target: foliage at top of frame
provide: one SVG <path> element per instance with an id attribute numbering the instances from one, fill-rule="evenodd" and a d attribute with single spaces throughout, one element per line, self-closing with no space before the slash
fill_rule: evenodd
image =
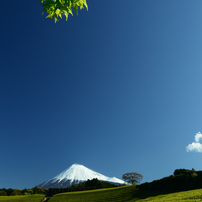
<path id="1" fill-rule="evenodd" d="M 55 24 L 59 19 L 59 17 L 62 18 L 62 15 L 65 15 L 67 21 L 69 13 L 70 14 L 73 15 L 72 9 L 74 9 L 74 10 L 78 16 L 78 10 L 80 7 L 80 10 L 86 7 L 87 11 L 88 10 L 88 6 L 86 0 L 40 0 L 41 5 L 42 3 L 43 8 L 43 12 L 47 12 L 48 14 L 47 18 L 54 18 L 55 20 Z"/>

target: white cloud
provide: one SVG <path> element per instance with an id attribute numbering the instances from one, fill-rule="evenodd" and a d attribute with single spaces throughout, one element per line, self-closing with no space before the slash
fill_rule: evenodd
<path id="1" fill-rule="evenodd" d="M 202 140 L 202 135 L 199 131 L 197 134 L 196 132 L 195 138 L 195 142 L 193 142 L 186 147 L 187 152 L 191 151 L 192 152 L 193 151 L 198 152 L 202 152 L 202 144 L 198 141 L 200 141 L 201 138 Z"/>
<path id="2" fill-rule="evenodd" d="M 199 142 L 199 141 L 202 137 L 202 135 L 199 131 L 197 134 L 196 132 L 195 138 L 195 142 Z"/>

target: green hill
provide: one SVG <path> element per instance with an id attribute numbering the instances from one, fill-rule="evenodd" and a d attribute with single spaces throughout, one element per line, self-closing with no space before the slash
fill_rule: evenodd
<path id="1" fill-rule="evenodd" d="M 78 192 L 73 192 L 58 194 L 54 195 L 49 201 L 50 202 L 67 202 L 65 201 L 72 202 L 81 202 L 83 201 L 90 202 L 94 201 L 99 202 L 103 201 L 104 202 L 109 201 L 113 202 L 114 201 L 128 201 L 134 198 L 133 197 L 133 196 L 136 190 L 136 187 L 134 186 L 126 186 L 122 187 L 112 188 L 95 190 Z"/>
<path id="2" fill-rule="evenodd" d="M 138 190 L 135 186 L 123 186 L 125 187 L 111 188 L 91 191 L 87 191 L 70 193 L 64 193 L 55 195 L 48 201 L 51 202 L 104 202 L 125 202 L 123 201 L 132 202 L 144 202 L 148 201 L 157 202 L 163 202 L 161 201 L 167 202 L 178 201 L 178 202 L 182 201 L 191 202 L 196 201 L 194 202 L 202 201 L 202 189 L 172 193 L 168 194 L 160 194 L 156 192 Z"/>
<path id="3" fill-rule="evenodd" d="M 156 192 L 147 191 L 139 190 L 134 186 L 125 186 L 123 187 L 103 189 L 90 191 L 75 192 L 71 193 L 71 192 L 60 194 L 55 195 L 48 201 L 51 202 L 106 202 L 127 202 L 150 202 L 148 201 L 157 202 L 176 202 L 174 201 L 182 202 L 186 201 L 187 202 L 195 202 L 202 201 L 202 189 L 172 193 L 168 194 L 160 194 Z M 0 202 L 42 202 L 44 195 L 28 195 L 26 196 L 0 196 Z"/>

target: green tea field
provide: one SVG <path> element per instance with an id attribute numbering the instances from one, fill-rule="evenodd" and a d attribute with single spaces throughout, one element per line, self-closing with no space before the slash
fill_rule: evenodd
<path id="1" fill-rule="evenodd" d="M 163 202 L 161 201 L 167 202 L 178 201 L 195 202 L 202 201 L 202 189 L 172 193 L 168 194 L 160 194 L 153 192 L 135 190 L 137 189 L 133 186 L 125 186 L 127 187 L 122 187 L 106 189 L 101 190 L 87 191 L 82 192 L 66 193 L 54 195 L 49 201 L 50 202 L 104 202 L 113 202 L 118 201 L 122 202 L 124 201 L 131 202 L 135 201 L 140 202 L 149 202 L 147 201 L 156 202 Z"/>
<path id="2" fill-rule="evenodd" d="M 16 196 L 0 196 L 0 202 L 42 202 L 45 197 L 45 195 L 37 194 L 36 195 L 32 195 Z"/>
<path id="3" fill-rule="evenodd" d="M 124 187 L 112 188 L 97 190 L 89 191 L 75 192 L 58 194 L 53 196 L 48 202 L 125 202 L 123 201 L 132 202 L 173 202 L 177 201 L 188 202 L 197 202 L 202 201 L 202 189 L 197 189 L 195 190 L 178 192 L 167 194 L 159 194 L 155 192 L 141 191 L 136 189 L 135 186 L 126 186 Z M 45 196 L 40 194 L 35 195 L 17 196 L 0 196 L 0 202 L 42 202 Z"/>

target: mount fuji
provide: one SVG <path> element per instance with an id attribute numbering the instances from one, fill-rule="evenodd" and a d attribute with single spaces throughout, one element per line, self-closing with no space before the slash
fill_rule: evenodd
<path id="1" fill-rule="evenodd" d="M 124 181 L 114 177 L 108 177 L 99 173 L 96 172 L 82 165 L 77 164 L 73 164 L 73 165 L 53 178 L 42 183 L 37 186 L 45 189 L 52 188 L 66 188 L 74 184 L 78 184 L 87 181 L 88 179 L 91 180 L 95 178 L 96 178 L 101 181 L 105 181 L 111 183 L 119 185 L 126 184 Z"/>

